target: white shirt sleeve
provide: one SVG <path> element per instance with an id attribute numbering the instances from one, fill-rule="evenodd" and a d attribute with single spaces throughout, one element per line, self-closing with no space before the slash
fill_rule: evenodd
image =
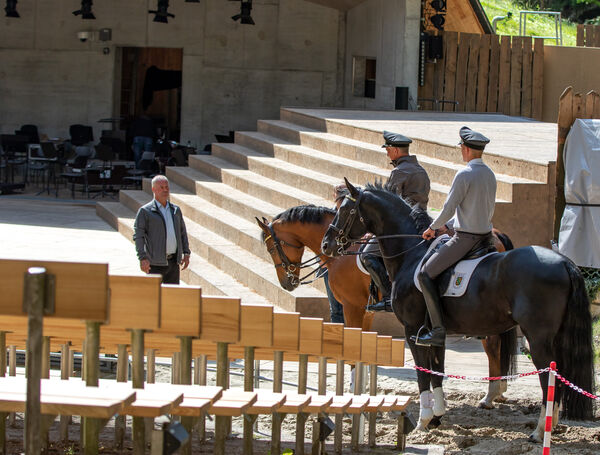
<path id="1" fill-rule="evenodd" d="M 462 171 L 456 174 L 449 193 L 441 212 L 429 227 L 434 230 L 435 230 L 440 228 L 455 216 L 456 209 L 463 200 L 468 190 L 468 182 Z"/>

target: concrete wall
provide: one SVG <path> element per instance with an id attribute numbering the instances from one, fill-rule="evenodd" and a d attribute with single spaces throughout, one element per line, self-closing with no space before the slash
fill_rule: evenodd
<path id="1" fill-rule="evenodd" d="M 239 12 L 239 3 L 222 0 L 203 0 L 199 3 L 172 1 L 169 11 L 177 16 L 167 24 L 155 23 L 146 10 L 156 8 L 156 0 L 103 0 L 92 5 L 97 20 L 84 20 L 71 14 L 80 7 L 80 0 L 34 0 L 17 4 L 21 19 L 0 17 L 0 132 L 10 133 L 24 123 L 37 123 L 41 133 L 68 138 L 68 125 L 78 123 L 93 125 L 97 137 L 107 125 L 98 123 L 99 119 L 118 114 L 120 68 L 119 47 L 183 47 L 182 140 L 202 145 L 214 140 L 214 134 L 225 134 L 230 130 L 255 129 L 257 118 L 278 118 L 280 106 L 344 106 L 347 64 L 346 57 L 357 51 L 374 53 L 378 60 L 378 84 L 376 105 L 367 107 L 393 108 L 393 88 L 400 85 L 414 86 L 411 95 L 415 98 L 419 10 L 417 0 L 408 0 L 412 6 L 408 9 L 404 0 L 368 0 L 347 13 L 353 20 L 347 34 L 346 12 L 301 0 L 255 0 L 252 15 L 257 25 L 248 26 L 232 21 L 231 16 Z M 107 43 L 90 40 L 84 44 L 77 39 L 77 31 L 112 28 L 112 41 Z M 346 51 L 346 38 L 351 38 L 356 49 Z M 356 107 L 353 99 L 346 97 L 347 106 Z M 364 22 L 365 6 L 372 19 Z M 371 42 L 366 48 L 357 48 L 366 41 Z"/>
<path id="2" fill-rule="evenodd" d="M 418 54 L 420 22 L 420 2 L 413 0 L 368 0 L 348 12 L 347 21 L 347 40 L 344 100 L 346 107 L 372 109 L 395 109 L 395 91 L 397 86 L 409 86 L 409 106 L 415 109 L 417 90 Z M 356 56 L 376 58 L 376 95 L 374 99 L 354 96 L 352 90 L 353 60 Z"/>
<path id="3" fill-rule="evenodd" d="M 552 122 L 557 122 L 559 97 L 567 86 L 572 86 L 575 93 L 584 94 L 592 90 L 600 93 L 600 48 L 544 46 L 544 75 L 543 98 L 543 121 Z"/>

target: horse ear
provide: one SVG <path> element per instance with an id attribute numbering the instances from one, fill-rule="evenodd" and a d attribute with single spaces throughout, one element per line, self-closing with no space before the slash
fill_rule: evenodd
<path id="1" fill-rule="evenodd" d="M 264 231 L 267 231 L 268 229 L 265 223 L 260 220 L 256 217 L 255 218 L 255 219 L 260 228 Z"/>
<path id="2" fill-rule="evenodd" d="M 344 177 L 345 184 L 349 191 L 351 196 L 354 198 L 356 198 L 359 192 L 357 188 L 356 188 L 350 183 L 346 177 Z"/>

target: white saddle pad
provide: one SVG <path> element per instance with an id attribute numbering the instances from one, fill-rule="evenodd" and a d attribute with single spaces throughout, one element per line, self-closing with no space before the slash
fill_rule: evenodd
<path id="1" fill-rule="evenodd" d="M 466 260 L 462 260 L 456 264 L 452 270 L 452 274 L 447 288 L 442 296 L 447 297 L 460 297 L 466 292 L 470 279 L 477 265 L 485 258 L 497 252 L 492 252 L 475 259 Z M 415 270 L 414 277 L 414 283 L 418 290 L 422 292 L 420 284 L 417 277 L 420 270 L 423 264 L 424 259 L 430 251 L 434 248 L 444 239 L 449 239 L 449 235 L 445 234 L 438 237 L 433 241 L 424 257 Z"/>
<path id="2" fill-rule="evenodd" d="M 370 275 L 370 274 L 364 267 L 360 258 L 361 257 L 360 255 L 356 255 L 356 263 L 358 268 L 363 274 Z"/>

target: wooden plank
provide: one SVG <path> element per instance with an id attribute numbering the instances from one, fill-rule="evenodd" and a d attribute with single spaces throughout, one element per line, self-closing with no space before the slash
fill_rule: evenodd
<path id="1" fill-rule="evenodd" d="M 499 112 L 508 115 L 510 111 L 510 36 L 502 36 L 500 46 L 499 77 L 498 109 Z"/>
<path id="2" fill-rule="evenodd" d="M 361 361 L 368 364 L 372 364 L 376 362 L 377 356 L 377 332 L 362 332 L 361 345 Z"/>
<path id="3" fill-rule="evenodd" d="M 299 347 L 299 341 L 300 313 L 282 313 L 278 312 L 273 314 L 273 346 L 275 350 L 290 351 L 297 351 Z"/>
<path id="4" fill-rule="evenodd" d="M 303 411 L 310 402 L 312 397 L 311 395 L 290 393 L 286 393 L 286 397 L 285 401 L 278 411 L 282 413 L 292 413 L 296 414 Z"/>
<path id="5" fill-rule="evenodd" d="M 320 318 L 310 318 L 300 317 L 300 339 L 299 352 L 304 354 L 319 355 L 322 353 L 323 330 L 323 320 Z"/>
<path id="6" fill-rule="evenodd" d="M 591 116 L 590 118 L 599 119 L 600 119 L 600 96 L 597 92 L 593 91 L 589 91 L 587 96 L 593 98 L 593 104 Z"/>
<path id="7" fill-rule="evenodd" d="M 573 121 L 574 123 L 575 119 L 582 118 L 583 118 L 584 112 L 584 107 L 582 94 L 578 93 L 573 96 Z"/>
<path id="8" fill-rule="evenodd" d="M 183 393 L 176 391 L 165 390 L 159 395 L 146 389 L 136 389 L 137 398 L 131 405 L 125 407 L 122 412 L 123 415 L 129 415 L 139 417 L 157 417 L 169 413 L 183 402 Z"/>
<path id="9" fill-rule="evenodd" d="M 446 53 L 444 72 L 444 90 L 442 100 L 455 101 L 455 94 L 456 78 L 457 64 L 458 42 L 458 32 L 445 32 L 443 36 L 445 41 Z M 443 111 L 454 111 L 454 106 L 446 102 L 443 106 Z"/>
<path id="10" fill-rule="evenodd" d="M 241 316 L 240 299 L 236 298 L 222 297 L 211 297 L 203 296 L 202 303 L 202 325 L 200 339 L 215 342 L 236 343 L 240 337 L 240 320 Z"/>
<path id="11" fill-rule="evenodd" d="M 509 109 L 510 116 L 519 116 L 521 112 L 521 87 L 522 77 L 523 55 L 523 38 L 519 36 L 514 36 L 512 39 L 510 62 L 510 93 L 509 98 L 510 102 Z"/>
<path id="12" fill-rule="evenodd" d="M 405 410 L 408 405 L 410 404 L 411 398 L 412 397 L 406 396 L 398 396 L 395 398 L 397 398 L 396 402 L 392 405 L 390 410 L 393 411 L 401 411 Z"/>
<path id="13" fill-rule="evenodd" d="M 391 361 L 391 354 L 392 336 L 387 336 L 379 335 L 377 342 L 377 364 L 381 366 L 386 366 L 390 365 Z"/>
<path id="14" fill-rule="evenodd" d="M 593 42 L 593 25 L 589 24 L 585 25 L 584 24 L 585 34 L 585 47 L 593 47 L 594 43 Z"/>
<path id="15" fill-rule="evenodd" d="M 247 304 L 241 304 L 241 331 L 239 344 L 246 346 L 269 347 L 273 345 L 273 307 L 269 305 Z"/>
<path id="16" fill-rule="evenodd" d="M 199 337 L 201 328 L 201 305 L 202 297 L 201 288 L 196 286 L 161 285 L 161 294 L 160 333 L 184 336 Z"/>
<path id="17" fill-rule="evenodd" d="M 371 398 L 369 395 L 361 394 L 363 395 L 348 395 L 352 400 L 351 404 L 347 408 L 346 412 L 350 414 L 359 414 L 365 411 L 370 402 Z M 376 398 L 374 401 L 378 401 Z"/>
<path id="18" fill-rule="evenodd" d="M 469 50 L 471 41 L 473 34 L 461 33 L 459 36 L 458 52 L 456 66 L 456 74 L 455 99 L 457 102 L 456 111 L 463 112 L 465 111 L 466 90 Z"/>
<path id="19" fill-rule="evenodd" d="M 328 407 L 332 404 L 333 400 L 333 395 L 319 395 L 311 394 L 311 400 L 303 411 L 307 413 L 318 413 L 325 412 Z"/>
<path id="20" fill-rule="evenodd" d="M 475 110 L 478 112 L 486 112 L 488 95 L 488 88 L 490 69 L 490 51 L 492 35 L 487 34 L 480 37 L 479 46 L 479 64 L 477 78 L 477 90 Z"/>
<path id="21" fill-rule="evenodd" d="M 323 323 L 323 355 L 329 358 L 340 359 L 343 355 L 343 331 L 344 327 L 343 324 L 329 323 Z"/>
<path id="22" fill-rule="evenodd" d="M 544 46 L 544 40 L 540 38 L 535 38 L 534 43 L 533 66 L 532 98 L 532 117 L 537 120 L 542 120 L 543 89 Z"/>
<path id="23" fill-rule="evenodd" d="M 365 412 L 377 412 L 381 409 L 379 409 L 383 404 L 385 397 L 381 395 L 374 396 L 366 395 L 362 395 L 360 396 L 365 396 L 369 398 L 369 401 L 365 409 Z"/>
<path id="24" fill-rule="evenodd" d="M 247 414 L 272 414 L 273 412 L 277 412 L 286 400 L 286 395 L 282 393 L 274 393 L 269 391 L 265 391 L 257 390 L 257 401 L 249 407 L 246 411 Z"/>
<path id="25" fill-rule="evenodd" d="M 490 65 L 488 81 L 487 107 L 486 112 L 497 112 L 498 110 L 499 77 L 500 49 L 500 43 L 498 37 L 495 35 L 491 35 L 490 40 Z"/>
<path id="26" fill-rule="evenodd" d="M 476 112 L 476 101 L 478 78 L 478 73 L 480 69 L 479 54 L 480 54 L 481 40 L 482 35 L 472 35 L 470 41 L 466 87 L 465 111 L 470 112 Z"/>
<path id="27" fill-rule="evenodd" d="M 576 35 L 576 46 L 581 47 L 585 46 L 584 28 L 584 24 L 577 24 Z"/>
<path id="28" fill-rule="evenodd" d="M 105 322 L 108 318 L 108 264 L 21 260 L 2 259 L 0 263 L 0 289 L 2 289 L 2 299 L 0 299 L 0 314 L 11 315 L 23 315 L 23 307 L 24 275 L 30 267 L 46 267 L 47 273 L 55 276 L 55 306 L 54 313 L 44 317 L 72 318 L 90 321 Z"/>
<path id="29" fill-rule="evenodd" d="M 398 401 L 398 397 L 393 395 L 384 395 L 384 400 L 381 406 L 380 407 L 380 411 L 385 412 L 389 412 L 396 403 Z"/>
<path id="30" fill-rule="evenodd" d="M 593 47 L 600 47 L 600 26 L 596 25 L 594 25 L 594 42 Z"/>
<path id="31" fill-rule="evenodd" d="M 398 339 L 392 339 L 392 359 L 391 366 L 395 366 L 399 367 L 404 366 L 405 346 L 405 341 Z"/>
<path id="32" fill-rule="evenodd" d="M 160 275 L 132 276 L 110 275 L 109 279 L 110 293 L 110 318 L 109 325 L 114 328 L 154 330 L 160 327 L 160 313 L 161 279 Z"/>
<path id="33" fill-rule="evenodd" d="M 525 117 L 532 117 L 532 91 L 533 69 L 532 63 L 533 59 L 533 43 L 532 39 L 529 35 L 528 37 L 523 37 L 523 51 L 522 74 L 522 90 L 520 114 Z"/>
<path id="34" fill-rule="evenodd" d="M 556 184 L 555 201 L 554 226 L 553 235 L 557 241 L 560 228 L 560 224 L 565 205 L 564 188 L 565 171 L 564 167 L 563 152 L 565 141 L 574 119 L 573 114 L 573 91 L 572 87 L 567 87 L 561 95 L 559 99 L 558 124 L 558 141 L 556 165 L 556 176 L 555 180 Z"/>
<path id="35" fill-rule="evenodd" d="M 333 399 L 332 403 L 328 407 L 326 412 L 336 414 L 342 414 L 346 412 L 348 408 L 351 404 L 354 397 L 354 395 L 333 395 Z"/>
<path id="36" fill-rule="evenodd" d="M 349 361 L 360 361 L 362 333 L 361 329 L 357 328 L 344 327 L 343 352 L 344 360 Z"/>

